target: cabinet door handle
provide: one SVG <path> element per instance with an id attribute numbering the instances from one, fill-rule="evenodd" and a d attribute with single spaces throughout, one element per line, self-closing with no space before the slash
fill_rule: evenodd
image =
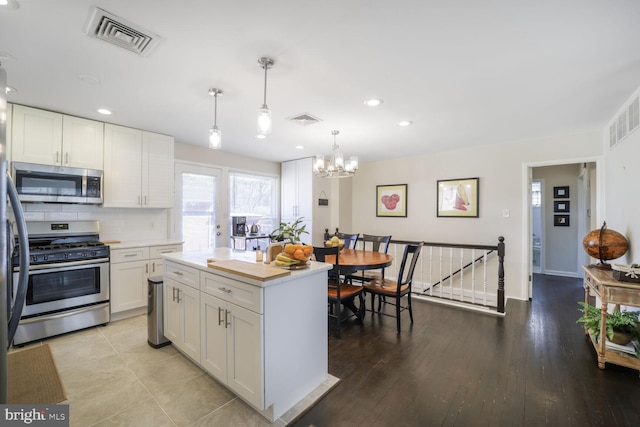
<path id="1" fill-rule="evenodd" d="M 134 253 L 128 253 L 130 254 L 125 254 L 124 257 L 134 257 L 137 255 Z"/>
<path id="2" fill-rule="evenodd" d="M 141 197 L 142 196 L 138 195 L 137 200 L 137 204 L 140 205 L 141 205 Z"/>
<path id="3" fill-rule="evenodd" d="M 145 273 L 148 274 L 149 273 L 148 264 L 145 266 Z"/>
<path id="4" fill-rule="evenodd" d="M 176 299 L 176 288 L 174 287 L 172 287 L 172 301 L 175 301 Z"/>
<path id="5" fill-rule="evenodd" d="M 56 151 L 55 163 L 58 163 L 59 161 L 59 153 L 60 152 Z"/>
<path id="6" fill-rule="evenodd" d="M 225 328 L 227 328 L 231 324 L 229 320 L 228 321 L 230 312 L 229 310 L 225 310 Z"/>
<path id="7" fill-rule="evenodd" d="M 174 274 L 177 276 L 182 276 L 183 274 L 182 272 L 178 271 L 173 271 L 173 275 Z"/>
<path id="8" fill-rule="evenodd" d="M 152 272 L 155 273 L 155 262 L 152 262 Z"/>
<path id="9" fill-rule="evenodd" d="M 181 298 L 180 296 L 182 292 L 180 289 L 177 289 L 177 303 L 179 304 L 181 302 Z"/>
<path id="10" fill-rule="evenodd" d="M 219 287 L 219 291 L 220 290 L 225 293 L 230 293 L 233 291 L 230 289 L 228 289 L 224 287 Z"/>
<path id="11" fill-rule="evenodd" d="M 222 325 L 222 324 L 224 320 L 222 318 L 222 313 L 223 309 L 222 307 L 218 307 L 218 326 Z"/>
<path id="12" fill-rule="evenodd" d="M 65 164 L 69 164 L 69 159 L 68 161 L 69 154 L 67 151 L 65 154 Z"/>

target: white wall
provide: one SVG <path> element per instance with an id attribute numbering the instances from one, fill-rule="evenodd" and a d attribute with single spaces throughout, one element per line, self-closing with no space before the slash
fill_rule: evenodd
<path id="1" fill-rule="evenodd" d="M 499 144 L 463 150 L 439 153 L 361 164 L 358 172 L 354 178 L 352 194 L 353 232 L 381 235 L 390 234 L 396 239 L 457 243 L 496 244 L 499 236 L 504 236 L 506 245 L 505 270 L 505 293 L 508 298 L 527 299 L 526 284 L 522 283 L 522 272 L 526 267 L 523 244 L 528 230 L 523 226 L 523 200 L 527 199 L 523 191 L 522 172 L 524 164 L 549 162 L 567 159 L 567 163 L 575 163 L 569 159 L 602 155 L 601 132 L 586 133 L 506 144 Z M 480 177 L 479 200 L 479 218 L 436 218 L 436 180 L 457 178 Z M 408 218 L 379 218 L 375 216 L 376 185 L 408 183 Z M 509 210 L 509 218 L 503 218 L 503 210 Z"/>
<path id="2" fill-rule="evenodd" d="M 638 189 L 640 181 L 640 129 L 636 128 L 636 130 L 617 143 L 613 148 L 609 149 L 609 130 L 607 126 L 603 132 L 603 148 L 606 166 L 605 197 L 605 218 L 608 228 L 620 232 L 629 240 L 629 250 L 626 255 L 614 262 L 626 264 L 640 263 L 640 221 L 637 216 L 640 211 L 640 199 Z M 639 87 L 629 99 L 637 97 L 640 92 Z"/>

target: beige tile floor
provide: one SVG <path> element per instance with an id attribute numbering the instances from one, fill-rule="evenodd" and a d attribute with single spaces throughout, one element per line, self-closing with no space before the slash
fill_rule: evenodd
<path id="1" fill-rule="evenodd" d="M 70 423 L 71 427 L 108 426 L 158 426 L 285 426 L 306 408 L 319 399 L 339 381 L 332 376 L 315 391 L 274 423 L 269 422 L 171 346 L 153 350 L 147 343 L 147 327 L 145 314 L 42 341 L 49 344 L 67 396 L 67 402 L 70 406 Z"/>

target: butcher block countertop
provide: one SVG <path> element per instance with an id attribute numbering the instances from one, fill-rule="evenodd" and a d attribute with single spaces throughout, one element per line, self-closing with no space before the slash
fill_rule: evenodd
<path id="1" fill-rule="evenodd" d="M 163 254 L 163 258 L 169 261 L 193 267 L 206 272 L 238 280 L 261 287 L 271 286 L 308 275 L 313 275 L 332 268 L 331 264 L 310 261 L 309 268 L 291 271 L 259 262 L 255 262 L 255 252 L 236 251 L 230 248 L 217 248 L 211 251 L 178 252 Z"/>

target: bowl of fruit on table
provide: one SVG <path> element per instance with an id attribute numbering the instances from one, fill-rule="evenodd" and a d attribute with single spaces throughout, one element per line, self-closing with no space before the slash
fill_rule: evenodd
<path id="1" fill-rule="evenodd" d="M 313 247 L 309 245 L 296 244 L 292 243 L 289 243 L 284 246 L 282 253 L 278 254 L 272 264 L 277 267 L 294 269 L 307 267 L 310 258 L 313 252 Z"/>
<path id="2" fill-rule="evenodd" d="M 326 246 L 324 247 L 334 247 L 338 246 L 340 251 L 341 250 L 343 249 L 345 245 L 345 241 L 342 239 L 340 239 L 336 236 L 334 236 L 330 239 L 325 241 L 324 245 Z"/>

